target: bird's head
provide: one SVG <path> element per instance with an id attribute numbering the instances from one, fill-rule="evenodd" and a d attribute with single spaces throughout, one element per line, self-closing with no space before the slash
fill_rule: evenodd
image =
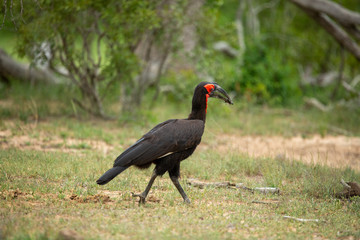
<path id="1" fill-rule="evenodd" d="M 206 82 L 202 82 L 196 87 L 199 88 L 200 88 L 203 93 L 206 97 L 207 98 L 211 97 L 220 99 L 229 104 L 233 104 L 233 103 L 230 97 L 225 90 L 216 83 Z"/>
<path id="2" fill-rule="evenodd" d="M 217 83 L 211 82 L 201 82 L 196 86 L 193 97 L 192 102 L 192 110 L 188 118 L 189 119 L 199 119 L 205 121 L 206 117 L 207 110 L 207 106 L 208 98 L 216 98 L 220 99 L 229 104 L 233 104 L 233 103 L 230 97 L 224 89 L 220 87 Z"/>

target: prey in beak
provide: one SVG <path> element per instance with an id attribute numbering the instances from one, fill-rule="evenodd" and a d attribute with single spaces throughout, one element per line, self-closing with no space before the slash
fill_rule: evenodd
<path id="1" fill-rule="evenodd" d="M 219 84 L 213 83 L 214 89 L 209 93 L 209 97 L 217 98 L 222 100 L 226 103 L 233 105 L 233 103 L 230 97 L 225 90 L 218 85 Z"/>

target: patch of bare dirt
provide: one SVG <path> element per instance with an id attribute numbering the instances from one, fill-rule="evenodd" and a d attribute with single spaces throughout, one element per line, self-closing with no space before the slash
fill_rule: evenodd
<path id="1" fill-rule="evenodd" d="M 307 138 L 300 137 L 300 136 L 288 138 L 280 136 L 244 136 L 233 134 L 218 135 L 215 141 L 208 143 L 205 141 L 199 147 L 204 150 L 209 148 L 216 149 L 222 153 L 228 153 L 245 154 L 254 157 L 267 157 L 294 160 L 298 160 L 308 164 L 321 164 L 339 168 L 350 167 L 356 170 L 360 171 L 360 137 L 334 136 L 326 136 L 324 137 L 317 135 Z M 83 139 L 68 138 L 64 139 L 57 136 L 49 136 L 45 133 L 40 132 L 34 137 L 27 135 L 13 135 L 10 130 L 0 130 L 0 149 L 13 148 L 48 151 L 78 152 L 87 149 L 92 149 L 106 154 L 113 150 L 115 147 L 103 141 Z"/>
<path id="2" fill-rule="evenodd" d="M 10 130 L 0 131 L 0 149 L 17 148 L 27 150 L 52 151 L 73 152 L 77 152 L 81 150 L 88 149 L 93 149 L 102 152 L 106 154 L 114 148 L 112 145 L 110 145 L 103 141 L 96 140 L 80 139 L 68 138 L 64 139 L 57 136 L 49 136 L 44 133 L 40 132 L 34 137 L 27 135 L 13 135 Z"/>
<path id="3" fill-rule="evenodd" d="M 254 157 L 267 157 L 294 160 L 299 160 L 306 163 L 311 164 L 315 163 L 339 168 L 350 167 L 356 170 L 360 170 L 360 137 L 334 136 L 328 136 L 322 137 L 317 135 L 307 138 L 303 138 L 299 136 L 295 137 L 287 138 L 279 136 L 250 136 L 228 135 L 220 135 L 216 141 L 207 146 L 203 146 L 204 149 L 209 147 L 218 149 L 221 153 L 236 153 L 245 154 Z"/>
<path id="4" fill-rule="evenodd" d="M 12 199 L 16 199 L 21 196 L 25 196 L 29 194 L 23 192 L 18 189 L 14 190 L 8 190 L 8 191 L 6 190 L 2 192 L 0 192 L 0 197 L 1 199 L 5 199 L 9 198 Z"/>
<path id="5" fill-rule="evenodd" d="M 61 200 L 57 194 L 47 193 L 37 193 L 35 198 L 33 193 L 29 192 L 25 192 L 18 189 L 11 189 L 0 192 L 0 199 L 5 200 L 12 200 L 16 199 L 24 203 L 25 202 L 30 205 L 41 205 L 45 204 L 42 200 L 50 199 L 54 199 Z M 63 200 L 69 201 L 74 201 L 78 203 L 99 203 L 97 202 L 106 203 L 112 203 L 121 195 L 119 191 L 107 191 L 99 191 L 96 195 L 81 196 L 74 193 L 66 196 Z"/>
<path id="6" fill-rule="evenodd" d="M 60 240 L 82 240 L 84 239 L 80 234 L 75 231 L 71 229 L 65 229 L 61 230 L 58 234 L 58 235 L 57 239 Z"/>

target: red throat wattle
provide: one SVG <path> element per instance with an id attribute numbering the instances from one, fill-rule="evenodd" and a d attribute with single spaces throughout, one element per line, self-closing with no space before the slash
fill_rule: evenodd
<path id="1" fill-rule="evenodd" d="M 209 94 L 206 94 L 206 107 L 205 112 L 207 113 L 208 102 Z"/>
<path id="2" fill-rule="evenodd" d="M 208 102 L 209 94 L 210 93 L 215 89 L 215 86 L 212 84 L 206 84 L 205 86 L 204 84 L 204 89 L 205 87 L 208 92 L 208 94 L 206 94 L 206 107 L 205 111 L 207 114 L 207 108 L 208 104 L 207 106 Z"/>

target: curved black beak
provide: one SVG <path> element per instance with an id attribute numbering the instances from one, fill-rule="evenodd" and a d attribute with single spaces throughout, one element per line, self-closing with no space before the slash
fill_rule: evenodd
<path id="1" fill-rule="evenodd" d="M 233 103 L 230 97 L 225 90 L 218 85 L 219 84 L 214 84 L 215 88 L 209 95 L 211 97 L 218 98 L 222 100 L 227 103 L 232 105 Z"/>

